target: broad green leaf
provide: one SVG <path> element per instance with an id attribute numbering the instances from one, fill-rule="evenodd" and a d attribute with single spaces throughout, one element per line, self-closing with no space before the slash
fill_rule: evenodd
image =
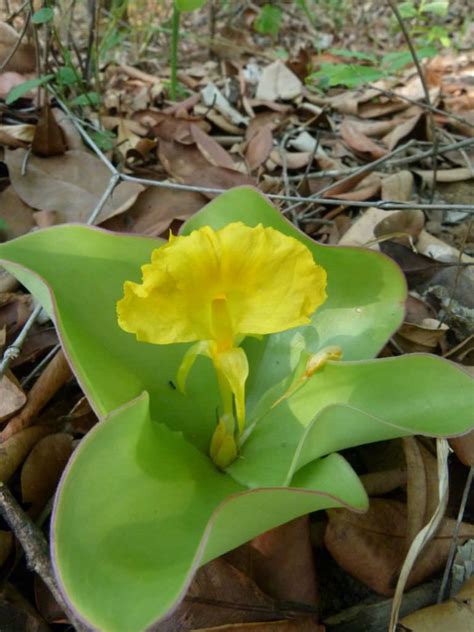
<path id="1" fill-rule="evenodd" d="M 258 16 L 255 22 L 255 28 L 258 32 L 276 37 L 279 31 L 282 17 L 282 10 L 277 6 L 267 3 L 262 7 Z"/>
<path id="2" fill-rule="evenodd" d="M 321 456 L 355 446 L 398 437 L 416 434 L 451 436 L 469 431 L 474 422 L 474 389 L 472 379 L 452 364 L 434 356 L 413 354 L 400 357 L 360 362 L 329 362 L 290 397 L 271 408 L 288 386 L 272 388 L 259 404 L 260 414 L 254 430 L 243 447 L 242 458 L 234 462 L 227 471 L 244 485 L 286 485 L 298 469 Z"/>
<path id="3" fill-rule="evenodd" d="M 349 87 L 355 87 L 362 84 L 376 81 L 384 76 L 385 72 L 371 66 L 366 66 L 354 64 L 322 64 L 319 71 L 310 75 L 309 80 L 322 79 L 326 78 L 330 86 L 342 85 Z"/>
<path id="4" fill-rule="evenodd" d="M 34 13 L 32 17 L 32 23 L 38 25 L 46 23 L 51 21 L 54 17 L 54 12 L 52 8 L 48 7 L 43 7 Z"/>
<path id="5" fill-rule="evenodd" d="M 49 82 L 50 80 L 54 78 L 54 74 L 48 74 L 35 79 L 28 80 L 16 86 L 10 90 L 6 99 L 6 104 L 9 105 L 13 103 L 20 98 L 24 96 L 29 92 L 34 89 Z"/>
<path id="6" fill-rule="evenodd" d="M 215 469 L 210 460 L 183 439 L 182 434 L 170 431 L 165 425 L 150 421 L 148 410 L 148 396 L 144 395 L 117 411 L 93 429 L 82 442 L 68 465 L 54 509 L 53 556 L 56 571 L 72 605 L 92 625 L 103 632 L 136 632 L 165 616 L 184 594 L 193 574 L 199 565 L 247 541 L 261 532 L 312 511 L 344 505 L 359 510 L 367 507 L 367 497 L 357 477 L 342 456 L 333 455 L 300 471 L 294 483 L 299 488 L 247 490 Z"/>
<path id="7" fill-rule="evenodd" d="M 59 226 L 47 230 L 34 232 L 16 240 L 0 245 L 0 257 L 16 264 L 6 262 L 6 266 L 53 313 L 64 347 L 82 387 L 99 415 L 104 415 L 147 390 L 151 398 L 152 414 L 167 409 L 165 422 L 172 428 L 182 430 L 201 449 L 206 450 L 214 427 L 218 394 L 210 361 L 201 357 L 189 377 L 186 397 L 173 388 L 178 367 L 188 345 L 151 345 L 139 342 L 119 328 L 116 321 L 116 302 L 122 295 L 124 280 L 140 281 L 140 267 L 150 259 L 151 251 L 162 243 L 158 240 L 113 234 L 98 229 L 81 226 Z M 316 244 L 286 221 L 262 195 L 250 187 L 232 190 L 216 198 L 183 226 L 183 234 L 206 224 L 219 228 L 232 221 L 272 226 L 303 241 L 312 251 L 316 259 L 328 272 L 328 301 L 316 312 L 312 325 L 265 337 L 262 341 L 248 339 L 245 344 L 250 364 L 250 377 L 247 387 L 249 412 L 269 388 L 286 377 L 294 368 L 303 349 L 313 352 L 327 345 L 341 345 L 346 360 L 366 359 L 374 356 L 398 326 L 403 316 L 403 307 L 406 289 L 402 274 L 392 261 L 377 253 L 354 248 L 327 247 Z"/>
<path id="8" fill-rule="evenodd" d="M 427 13 L 431 13 L 441 17 L 443 17 L 447 15 L 449 8 L 449 0 L 442 0 L 438 1 L 425 3 L 422 3 L 421 12 L 425 14 Z"/>
<path id="9" fill-rule="evenodd" d="M 386 68 L 388 72 L 394 72 L 409 64 L 413 64 L 413 58 L 410 51 L 394 51 L 383 56 L 381 62 L 383 67 Z M 436 48 L 432 46 L 428 46 L 417 50 L 417 57 L 421 59 L 435 56 L 438 52 Z"/>
<path id="10" fill-rule="evenodd" d="M 398 7 L 398 9 L 402 18 L 409 18 L 416 17 L 418 13 L 416 8 L 413 2 L 402 2 Z"/>
<path id="11" fill-rule="evenodd" d="M 188 12 L 193 11 L 199 9 L 206 4 L 207 0 L 175 0 L 175 5 L 178 10 L 184 12 Z"/>
<path id="12" fill-rule="evenodd" d="M 355 59 L 359 59 L 363 61 L 368 61 L 372 63 L 377 63 L 377 56 L 373 54 L 370 54 L 359 51 L 355 51 L 346 49 L 334 48 L 329 48 L 328 51 L 334 55 L 347 58 Z"/>

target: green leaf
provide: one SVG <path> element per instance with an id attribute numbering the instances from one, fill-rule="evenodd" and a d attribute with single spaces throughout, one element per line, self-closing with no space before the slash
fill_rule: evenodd
<path id="1" fill-rule="evenodd" d="M 443 17 L 447 15 L 449 8 L 449 0 L 439 0 L 441 1 L 429 2 L 423 5 L 422 3 L 421 12 L 425 14 L 427 13 L 431 13 L 441 17 Z"/>
<path id="2" fill-rule="evenodd" d="M 298 489 L 248 490 L 214 468 L 210 460 L 183 439 L 182 435 L 150 420 L 147 397 L 143 396 L 116 412 L 93 429 L 82 442 L 68 465 L 54 509 L 53 553 L 56 570 L 71 603 L 96 629 L 117 632 L 135 632 L 144 629 L 167 614 L 184 594 L 195 570 L 202 564 L 247 541 L 261 532 L 312 511 L 344 505 L 361 510 L 367 507 L 367 497 L 357 477 L 342 456 L 334 455 L 302 470 L 295 479 Z"/>
<path id="3" fill-rule="evenodd" d="M 346 49 L 333 48 L 329 48 L 327 51 L 335 55 L 342 57 L 354 59 L 358 59 L 364 61 L 368 61 L 372 63 L 377 63 L 377 56 L 373 54 L 370 54 L 358 51 L 353 51 Z"/>
<path id="4" fill-rule="evenodd" d="M 278 7 L 271 4 L 265 4 L 261 9 L 259 14 L 255 22 L 255 29 L 262 34 L 267 34 L 273 37 L 277 36 L 280 28 L 282 16 L 282 10 Z"/>
<path id="5" fill-rule="evenodd" d="M 398 7 L 401 17 L 406 19 L 415 17 L 419 14 L 418 13 L 416 8 L 412 2 L 402 2 Z"/>
<path id="6" fill-rule="evenodd" d="M 381 62 L 383 67 L 389 72 L 394 72 L 409 64 L 413 64 L 413 58 L 410 51 L 394 51 L 383 56 Z M 432 46 L 428 46 L 417 50 L 417 55 L 419 59 L 433 57 L 438 53 L 437 49 Z"/>
<path id="7" fill-rule="evenodd" d="M 75 70 L 71 67 L 66 66 L 59 69 L 56 74 L 56 81 L 62 85 L 69 86 L 79 82 L 80 78 Z"/>
<path id="8" fill-rule="evenodd" d="M 175 5 L 178 10 L 182 12 L 190 12 L 199 9 L 206 4 L 206 0 L 175 0 Z"/>
<path id="9" fill-rule="evenodd" d="M 96 92 L 87 92 L 82 94 L 71 100 L 71 105 L 77 105 L 83 107 L 92 106 L 96 106 L 100 104 L 100 95 Z"/>
<path id="10" fill-rule="evenodd" d="M 330 86 L 342 85 L 348 87 L 355 87 L 362 84 L 376 81 L 384 76 L 385 72 L 370 66 L 365 66 L 353 64 L 322 64 L 320 70 L 309 77 L 309 80 L 326 79 Z"/>
<path id="11" fill-rule="evenodd" d="M 474 390 L 471 378 L 447 361 L 432 356 L 415 354 L 394 358 L 364 362 L 330 362 L 293 395 L 272 408 L 272 404 L 286 391 L 287 382 L 273 387 L 260 402 L 256 426 L 243 448 L 242 458 L 234 462 L 228 469 L 234 479 L 245 485 L 275 486 L 286 485 L 299 468 L 324 455 L 358 445 L 414 434 L 449 436 L 468 431 L 473 424 Z M 457 413 L 453 416 L 453 402 Z"/>
<path id="12" fill-rule="evenodd" d="M 29 92 L 34 89 L 49 82 L 54 78 L 54 74 L 48 74 L 35 79 L 28 80 L 16 86 L 10 90 L 6 99 L 6 104 L 9 105 L 13 103 L 20 98 L 24 96 Z"/>
<path id="13" fill-rule="evenodd" d="M 54 16 L 54 12 L 52 8 L 48 7 L 43 7 L 34 13 L 32 17 L 32 23 L 37 25 L 47 23 L 53 20 Z"/>

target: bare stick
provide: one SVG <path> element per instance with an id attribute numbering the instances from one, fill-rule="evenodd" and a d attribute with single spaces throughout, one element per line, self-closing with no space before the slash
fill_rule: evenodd
<path id="1" fill-rule="evenodd" d="M 425 97 L 426 103 L 431 109 L 432 105 L 428 87 L 424 73 L 404 21 L 394 0 L 387 0 L 399 24 L 401 30 L 403 34 L 417 70 Z M 430 201 L 433 201 L 436 189 L 436 175 L 438 162 L 437 158 L 438 138 L 436 126 L 433 113 L 430 108 L 427 113 L 431 131 L 433 146 L 433 169 L 434 175 L 431 190 Z"/>
<path id="2" fill-rule="evenodd" d="M 70 606 L 64 599 L 57 586 L 48 552 L 48 546 L 42 532 L 21 508 L 6 485 L 0 481 L 0 513 L 9 525 L 23 548 L 29 568 L 38 574 L 51 592 L 54 598 L 76 630 L 81 632 L 85 632 L 89 629 L 84 626 Z"/>

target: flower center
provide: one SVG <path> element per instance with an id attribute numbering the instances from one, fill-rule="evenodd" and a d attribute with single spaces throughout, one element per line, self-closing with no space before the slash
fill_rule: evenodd
<path id="1" fill-rule="evenodd" d="M 234 334 L 227 296 L 224 294 L 219 294 L 211 301 L 211 329 L 212 337 L 217 346 L 217 351 L 220 352 L 226 351 L 232 348 L 234 343 Z"/>

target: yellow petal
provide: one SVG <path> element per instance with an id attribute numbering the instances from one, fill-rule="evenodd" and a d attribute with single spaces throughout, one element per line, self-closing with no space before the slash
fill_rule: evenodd
<path id="1" fill-rule="evenodd" d="M 240 348 L 233 348 L 223 352 L 219 352 L 215 360 L 218 370 L 220 370 L 226 379 L 234 396 L 236 413 L 240 434 L 243 430 L 245 421 L 245 384 L 249 371 L 248 361 L 245 352 Z"/>
<path id="2" fill-rule="evenodd" d="M 326 298 L 326 272 L 316 264 L 309 249 L 300 242 L 271 228 L 261 226 L 249 227 L 238 221 L 216 231 L 207 226 L 193 232 L 188 236 L 173 237 L 168 244 L 154 251 L 151 264 L 142 267 L 143 284 L 127 282 L 124 287 L 124 297 L 117 305 L 119 324 L 125 331 L 135 333 L 138 339 L 157 344 L 213 340 L 224 330 L 228 346 L 240 335 L 261 335 L 285 330 L 309 322 L 309 317 Z M 225 314 L 221 313 L 221 306 L 225 306 Z M 219 330 L 216 334 L 216 322 Z"/>
<path id="3" fill-rule="evenodd" d="M 191 346 L 187 351 L 184 356 L 178 369 L 176 380 L 178 388 L 184 395 L 185 391 L 187 377 L 198 355 L 202 355 L 210 357 L 209 348 L 209 343 L 204 341 L 205 342 L 199 342 Z"/>

